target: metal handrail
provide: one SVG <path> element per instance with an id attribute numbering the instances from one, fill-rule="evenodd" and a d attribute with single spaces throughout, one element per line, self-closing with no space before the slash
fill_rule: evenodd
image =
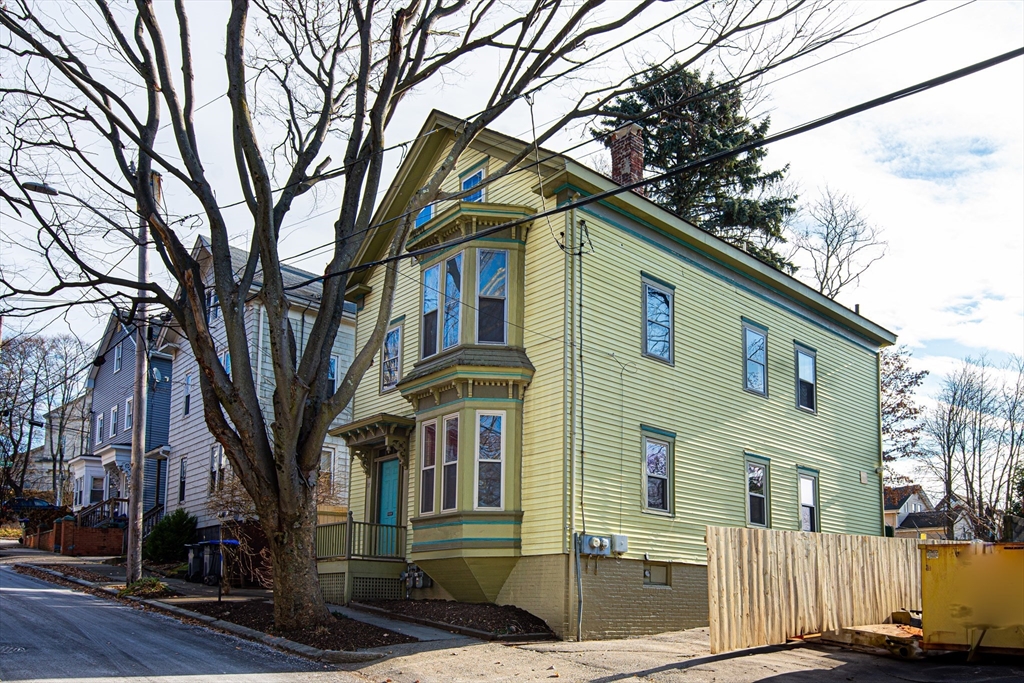
<path id="1" fill-rule="evenodd" d="M 152 531 L 155 526 L 162 520 L 165 515 L 165 506 L 162 504 L 158 504 L 145 513 L 142 520 L 142 538 L 145 539 Z"/>

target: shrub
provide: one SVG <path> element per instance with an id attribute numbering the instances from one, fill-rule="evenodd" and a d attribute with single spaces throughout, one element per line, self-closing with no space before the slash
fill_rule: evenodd
<path id="1" fill-rule="evenodd" d="M 119 597 L 132 596 L 144 598 L 155 598 L 166 597 L 175 595 L 177 594 L 165 584 L 158 579 L 153 577 L 146 577 L 129 584 L 118 592 Z"/>
<path id="2" fill-rule="evenodd" d="M 143 545 L 143 559 L 159 563 L 166 563 L 187 560 L 187 552 L 185 545 L 194 542 L 196 535 L 197 518 L 181 509 L 177 509 L 157 523 Z"/>

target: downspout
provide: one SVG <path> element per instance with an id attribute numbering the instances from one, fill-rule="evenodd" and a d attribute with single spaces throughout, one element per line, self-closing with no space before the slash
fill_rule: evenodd
<path id="1" fill-rule="evenodd" d="M 567 233 L 566 253 L 567 263 L 570 270 L 570 295 L 569 299 L 570 335 L 570 361 L 571 375 L 570 386 L 571 394 L 569 403 L 570 411 L 570 465 L 571 477 L 570 500 L 570 518 L 573 544 L 575 577 L 577 590 L 576 615 L 576 641 L 582 640 L 582 621 L 583 599 L 581 569 L 579 559 L 579 548 L 580 540 L 576 528 L 576 477 L 577 418 L 576 411 L 577 389 L 577 362 L 576 345 L 578 332 L 575 313 L 577 304 L 576 282 L 577 276 L 573 255 L 578 247 L 576 209 L 571 209 L 569 213 L 570 224 Z"/>
<path id="2" fill-rule="evenodd" d="M 882 513 L 881 516 L 881 535 L 885 537 L 885 517 L 884 466 L 882 427 L 881 371 L 881 360 L 882 348 L 876 354 L 876 372 L 877 406 L 877 427 L 878 465 L 876 471 L 878 478 L 878 484 L 880 491 Z M 895 525 L 892 531 L 895 537 Z"/>

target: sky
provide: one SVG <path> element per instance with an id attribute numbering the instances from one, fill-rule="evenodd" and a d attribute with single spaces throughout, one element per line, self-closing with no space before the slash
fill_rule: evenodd
<path id="1" fill-rule="evenodd" d="M 1024 349 L 1024 61 L 1019 59 L 771 146 L 764 168 L 789 167 L 789 179 L 806 200 L 826 185 L 852 198 L 887 243 L 887 255 L 837 298 L 848 307 L 858 304 L 863 315 L 896 333 L 912 351 L 915 367 L 931 371 L 921 395 L 935 395 L 943 375 L 965 357 L 985 357 L 997 364 Z M 951 2 L 937 0 L 917 6 L 879 23 L 862 36 L 766 78 L 756 113 L 770 115 L 773 133 L 1024 45 L 1024 2 L 991 0 Z M 190 3 L 194 40 L 202 51 L 198 103 L 209 103 L 198 118 L 208 174 L 216 180 L 230 177 L 234 169 L 225 124 L 228 115 L 220 55 L 227 4 L 223 2 Z M 387 132 L 390 141 L 414 138 L 430 108 L 437 108 L 459 116 L 477 112 L 494 67 L 482 61 L 464 66 L 442 89 L 414 93 Z M 285 225 L 282 253 L 294 255 L 321 241 L 332 220 L 329 189 L 314 202 L 302 203 Z M 646 55 L 656 54 L 675 39 L 670 26 L 642 49 L 609 56 L 589 78 L 622 77 Z M 78 311 L 65 319 L 37 318 L 28 327 L 54 333 L 70 329 L 91 343 L 102 333 L 103 320 Z M 572 87 L 538 96 L 535 114 L 539 126 L 565 110 Z M 524 139 L 531 136 L 530 110 L 520 101 L 494 127 Z M 586 131 L 577 125 L 546 144 L 547 148 L 562 151 L 587 139 Z M 843 3 L 841 10 L 862 18 L 876 15 L 896 2 Z M 593 164 L 606 151 L 594 143 L 569 153 Z M 401 158 L 400 150 L 386 156 L 384 191 Z M 326 259 L 317 254 L 293 264 L 316 272 Z M 167 195 L 170 213 L 186 212 L 172 188 Z M 4 216 L 4 233 L 11 234 L 22 228 Z M 9 248 L 0 258 L 8 265 L 19 256 Z M 238 245 L 246 244 L 246 233 L 234 234 Z M 22 325 L 8 318 L 6 330 Z M 192 239 L 200 228 L 185 232 Z"/>

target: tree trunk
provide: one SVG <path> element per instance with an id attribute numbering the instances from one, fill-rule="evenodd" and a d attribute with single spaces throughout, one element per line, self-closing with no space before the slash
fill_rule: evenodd
<path id="1" fill-rule="evenodd" d="M 319 588 L 315 544 L 317 512 L 315 502 L 315 490 L 309 489 L 304 501 L 277 500 L 269 502 L 275 509 L 273 515 L 259 514 L 270 549 L 273 574 L 274 613 L 276 629 L 283 631 L 328 623 L 333 617 L 327 609 Z"/>

